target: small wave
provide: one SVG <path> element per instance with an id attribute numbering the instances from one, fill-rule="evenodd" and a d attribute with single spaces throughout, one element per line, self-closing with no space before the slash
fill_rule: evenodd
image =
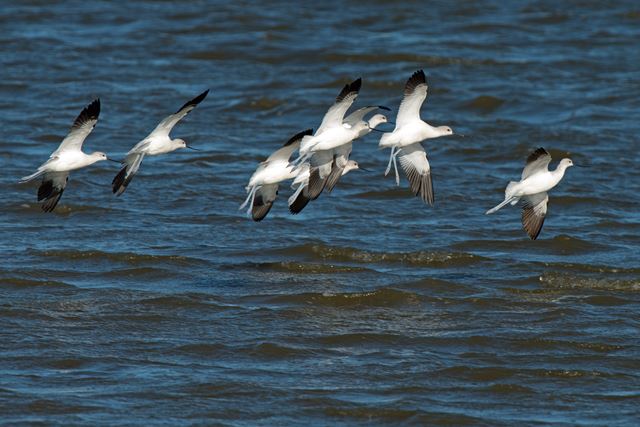
<path id="1" fill-rule="evenodd" d="M 406 199 L 410 193 L 408 189 L 402 188 L 391 188 L 387 190 L 377 191 L 369 191 L 356 194 L 351 197 L 357 198 L 368 199 L 378 199 L 382 200 L 389 199 Z"/>
<path id="2" fill-rule="evenodd" d="M 31 254 L 42 257 L 49 258 L 55 258 L 65 260 L 94 260 L 116 262 L 121 262 L 133 265 L 137 265 L 150 262 L 177 265 L 185 265 L 185 266 L 204 263 L 202 260 L 178 255 L 163 255 L 141 254 L 129 252 L 107 252 L 96 250 L 87 251 L 71 250 L 50 250 L 46 251 L 30 251 Z"/>
<path id="3" fill-rule="evenodd" d="M 267 342 L 268 343 L 261 343 L 247 350 L 248 354 L 255 357 L 266 358 L 288 358 L 309 356 L 310 351 L 308 350 L 300 349 Z"/>
<path id="4" fill-rule="evenodd" d="M 478 263 L 488 259 L 480 256 L 462 252 L 430 252 L 426 251 L 408 252 L 377 252 L 367 251 L 346 247 L 337 247 L 320 244 L 305 244 L 274 251 L 279 254 L 290 256 L 307 257 L 318 260 L 339 262 L 378 263 L 395 263 L 419 266 L 442 267 L 466 266 Z"/>
<path id="5" fill-rule="evenodd" d="M 280 295 L 272 297 L 267 301 L 277 304 L 295 304 L 334 307 L 347 308 L 370 307 L 393 307 L 419 304 L 422 300 L 421 296 L 414 293 L 388 288 L 383 288 L 370 292 L 363 292 L 332 294 L 307 293 L 288 295 Z"/>
<path id="6" fill-rule="evenodd" d="M 499 250 L 507 252 L 520 249 L 524 247 L 530 248 L 548 253 L 563 255 L 578 255 L 596 251 L 606 250 L 609 246 L 567 235 L 561 234 L 549 239 L 541 238 L 532 243 L 525 237 L 519 239 L 501 240 L 494 239 L 478 240 L 469 240 L 462 242 L 452 244 L 452 247 L 467 251 L 474 250 L 486 251 L 487 250 Z"/>
<path id="7" fill-rule="evenodd" d="M 0 280 L 0 284 L 4 287 L 11 287 L 23 289 L 28 288 L 40 287 L 59 288 L 74 288 L 74 286 L 61 281 L 57 281 L 45 280 L 43 281 L 27 279 L 11 277 L 2 277 Z"/>
<path id="8" fill-rule="evenodd" d="M 222 310 L 226 307 L 218 304 L 217 305 L 218 300 L 210 301 L 212 297 L 208 295 L 186 294 L 181 295 L 170 295 L 147 298 L 139 300 L 139 304 L 172 309 L 204 309 L 211 310 L 211 309 Z"/>
<path id="9" fill-rule="evenodd" d="M 496 110 L 504 104 L 505 100 L 497 97 L 486 95 L 481 95 L 468 102 L 464 104 L 464 107 L 475 110 L 477 110 L 485 114 L 490 113 Z"/>
<path id="10" fill-rule="evenodd" d="M 353 273 L 370 271 L 372 270 L 361 267 L 351 266 L 335 265 L 323 263 L 314 263 L 288 262 L 282 261 L 284 262 L 275 262 L 253 263 L 248 265 L 254 268 L 261 271 L 287 272 L 305 274 L 323 274 L 346 273 Z M 235 269 L 239 267 L 236 265 L 230 265 L 227 269 Z"/>
<path id="11" fill-rule="evenodd" d="M 540 276 L 539 280 L 544 287 L 550 289 L 563 290 L 567 289 L 576 290 L 614 291 L 631 292 L 640 292 L 640 278 L 632 279 L 618 279 L 595 277 L 583 277 L 570 274 L 555 272 L 546 272 Z"/>

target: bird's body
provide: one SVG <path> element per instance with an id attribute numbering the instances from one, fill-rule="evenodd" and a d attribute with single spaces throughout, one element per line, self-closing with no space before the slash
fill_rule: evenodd
<path id="1" fill-rule="evenodd" d="M 357 137 L 359 133 L 367 127 L 367 123 L 355 123 L 354 125 L 344 122 L 344 117 L 346 112 L 353 103 L 357 97 L 362 83 L 360 77 L 353 82 L 345 85 L 337 97 L 335 103 L 329 108 L 315 134 L 307 136 L 301 141 L 300 148 L 300 156 L 295 163 L 303 163 L 309 159 L 314 153 L 321 151 L 328 151 L 350 142 Z"/>
<path id="2" fill-rule="evenodd" d="M 370 119 L 365 121 L 364 118 L 367 114 L 378 109 L 389 110 L 386 106 L 370 106 L 363 107 L 353 112 L 344 119 L 344 123 L 354 126 L 359 125 L 361 129 L 354 140 L 361 138 L 372 132 L 378 125 L 388 122 L 387 117 L 382 114 L 375 114 Z M 352 141 L 339 146 L 332 150 L 332 160 L 330 173 L 327 177 L 326 183 L 324 187 L 328 192 L 331 192 L 339 180 L 344 174 L 344 169 L 347 167 L 352 149 Z"/>
<path id="3" fill-rule="evenodd" d="M 307 162 L 298 168 L 298 173 L 294 179 L 291 187 L 297 190 L 289 197 L 288 202 L 290 212 L 294 215 L 300 213 L 309 202 L 313 200 L 310 196 L 308 191 L 309 181 L 311 177 L 310 171 L 311 167 Z M 352 160 L 348 160 L 344 167 L 340 169 L 340 176 L 344 176 L 349 172 L 353 170 L 362 169 L 356 161 Z"/>
<path id="4" fill-rule="evenodd" d="M 294 178 L 299 174 L 302 169 L 290 163 L 289 159 L 293 152 L 297 150 L 303 137 L 311 134 L 313 130 L 309 129 L 295 135 L 286 142 L 284 146 L 272 153 L 265 161 L 261 162 L 256 170 L 249 179 L 249 182 L 245 189 L 248 194 L 246 199 L 240 207 L 241 210 L 248 204 L 249 206 L 247 214 L 252 216 L 254 221 L 261 221 L 267 215 L 277 196 L 278 187 L 280 182 Z"/>
<path id="5" fill-rule="evenodd" d="M 391 148 L 390 160 L 384 175 L 388 174 L 393 163 L 395 171 L 397 185 L 399 185 L 399 176 L 395 157 L 400 156 L 400 163 L 409 180 L 412 192 L 417 196 L 419 195 L 427 203 L 432 205 L 434 201 L 433 189 L 431 178 L 431 169 L 427 159 L 425 150 L 420 143 L 424 140 L 454 134 L 449 126 L 441 126 L 435 127 L 423 121 L 420 116 L 420 109 L 427 95 L 426 77 L 423 71 L 419 70 L 410 77 L 405 85 L 404 96 L 397 114 L 395 129 L 390 133 L 386 133 L 380 138 L 379 148 Z"/>
<path id="6" fill-rule="evenodd" d="M 209 89 L 193 99 L 184 104 L 177 112 L 164 118 L 149 135 L 135 145 L 126 155 L 122 163 L 123 167 L 115 177 L 112 182 L 112 191 L 118 196 L 123 193 L 137 172 L 144 157 L 166 154 L 181 148 L 190 148 L 184 140 L 179 138 L 173 139 L 169 135 L 174 126 L 185 116 L 197 106 L 208 95 Z"/>
<path id="7" fill-rule="evenodd" d="M 561 160 L 554 171 L 547 170 L 552 157 L 544 148 L 540 147 L 529 155 L 520 181 L 510 181 L 505 190 L 505 200 L 485 213 L 492 214 L 508 204 L 514 205 L 523 200 L 522 224 L 529 237 L 534 240 L 538 237 L 546 216 L 548 200 L 548 191 L 555 187 L 563 178 L 567 168 L 573 166 L 572 160 L 567 158 Z"/>
<path id="8" fill-rule="evenodd" d="M 38 201 L 45 200 L 41 208 L 46 212 L 51 212 L 55 207 L 60 199 L 68 181 L 69 172 L 85 167 L 102 160 L 109 160 L 104 152 L 94 152 L 88 155 L 82 151 L 82 145 L 97 123 L 100 111 L 100 100 L 96 99 L 84 108 L 75 120 L 69 133 L 45 163 L 38 167 L 34 174 L 21 178 L 20 182 L 27 182 L 42 176 L 42 182 L 38 191 Z"/>

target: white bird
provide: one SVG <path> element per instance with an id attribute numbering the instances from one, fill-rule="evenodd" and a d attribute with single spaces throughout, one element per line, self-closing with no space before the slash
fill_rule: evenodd
<path id="1" fill-rule="evenodd" d="M 312 177 L 308 188 L 313 200 L 317 198 L 323 190 L 331 170 L 333 159 L 333 154 L 332 150 L 342 145 L 350 143 L 354 139 L 364 130 L 368 128 L 368 124 L 361 120 L 353 126 L 344 122 L 344 115 L 358 95 L 362 82 L 359 78 L 353 82 L 345 85 L 337 97 L 335 102 L 329 109 L 325 115 L 320 126 L 313 136 L 308 136 L 303 139 L 300 146 L 300 157 L 293 162 L 300 165 L 310 159 Z M 315 174 L 319 176 L 318 180 L 314 179 Z"/>
<path id="2" fill-rule="evenodd" d="M 123 193 L 139 169 L 141 163 L 145 155 L 156 155 L 168 153 L 181 148 L 197 149 L 189 146 L 184 140 L 179 138 L 171 139 L 169 134 L 175 125 L 201 102 L 207 95 L 210 90 L 207 90 L 186 103 L 175 113 L 164 118 L 149 135 L 135 145 L 127 154 L 125 158 L 122 162 L 123 166 L 112 182 L 112 191 L 118 196 Z"/>
<path id="3" fill-rule="evenodd" d="M 309 195 L 307 190 L 310 177 L 310 167 L 309 162 L 299 166 L 299 171 L 294 180 L 291 187 L 297 190 L 289 197 L 288 202 L 290 212 L 295 215 L 301 212 L 312 199 Z M 356 161 L 352 160 L 348 160 L 345 166 L 341 170 L 341 177 L 353 170 L 367 170 L 360 167 Z"/>
<path id="4" fill-rule="evenodd" d="M 363 119 L 369 113 L 378 109 L 390 111 L 389 108 L 382 106 L 367 106 L 354 111 L 344 119 L 344 123 L 354 127 L 361 123 L 365 123 L 367 127 L 361 130 L 354 140 L 362 137 L 372 132 L 378 125 L 389 122 L 387 118 L 384 114 L 374 114 L 367 122 Z M 331 192 L 343 174 L 343 170 L 347 165 L 352 148 L 352 142 L 337 147 L 333 151 L 333 161 L 330 174 L 327 178 L 325 189 L 329 192 Z"/>
<path id="5" fill-rule="evenodd" d="M 84 141 L 96 125 L 100 111 L 100 99 L 95 99 L 82 110 L 75 120 L 68 134 L 46 162 L 39 166 L 36 172 L 20 179 L 21 184 L 42 176 L 42 181 L 38 191 L 38 201 L 44 200 L 42 207 L 43 211 L 50 212 L 54 210 L 65 189 L 70 171 L 82 168 L 103 160 L 110 160 L 104 152 L 94 152 L 86 155 L 81 149 Z"/>
<path id="6" fill-rule="evenodd" d="M 527 159 L 520 182 L 510 181 L 506 188 L 504 201 L 486 212 L 487 215 L 495 212 L 508 204 L 515 205 L 522 199 L 524 201 L 521 220 L 524 229 L 533 241 L 537 238 L 543 225 L 547 211 L 548 196 L 547 192 L 558 184 L 562 179 L 567 168 L 573 166 L 572 159 L 566 158 L 561 160 L 555 170 L 549 172 L 548 167 L 552 157 L 544 148 L 540 147 L 530 154 Z"/>
<path id="7" fill-rule="evenodd" d="M 434 198 L 430 166 L 424 149 L 421 142 L 427 139 L 454 134 L 450 126 L 442 126 L 434 127 L 423 121 L 420 116 L 420 109 L 426 98 L 428 88 L 423 70 L 418 70 L 407 80 L 404 91 L 404 96 L 398 111 L 395 128 L 392 133 L 386 133 L 380 138 L 379 148 L 391 148 L 389 163 L 385 172 L 385 176 L 389 173 L 392 162 L 395 170 L 396 184 L 399 185 L 399 176 L 396 161 L 396 157 L 400 154 L 400 163 L 410 183 L 410 187 L 415 196 L 419 196 L 428 204 L 433 205 Z"/>
<path id="8" fill-rule="evenodd" d="M 279 183 L 286 180 L 294 178 L 304 169 L 296 166 L 289 162 L 289 158 L 299 147 L 303 137 L 312 134 L 313 130 L 309 129 L 295 135 L 284 144 L 284 146 L 272 153 L 265 161 L 261 162 L 256 170 L 251 177 L 248 184 L 245 189 L 248 194 L 248 196 L 239 209 L 243 209 L 249 203 L 247 215 L 251 214 L 253 221 L 260 221 L 267 215 L 273 204 L 277 196 Z"/>

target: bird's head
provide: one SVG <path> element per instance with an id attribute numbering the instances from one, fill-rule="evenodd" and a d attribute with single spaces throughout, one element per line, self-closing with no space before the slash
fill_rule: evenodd
<path id="1" fill-rule="evenodd" d="M 186 148 L 197 151 L 199 151 L 199 150 L 193 147 L 188 145 L 185 140 L 178 138 L 177 138 L 172 141 L 175 147 L 175 149 Z"/>
<path id="2" fill-rule="evenodd" d="M 437 129 L 441 135 L 445 136 L 448 135 L 453 135 L 453 131 L 451 127 L 447 126 L 438 126 Z"/>
<path id="3" fill-rule="evenodd" d="M 387 123 L 388 121 L 387 117 L 385 115 L 381 114 L 376 114 L 370 118 L 368 122 L 369 128 L 374 129 L 379 125 L 383 123 Z"/>
<path id="4" fill-rule="evenodd" d="M 569 167 L 574 166 L 573 161 L 569 158 L 564 158 L 560 161 L 559 166 L 565 169 Z"/>

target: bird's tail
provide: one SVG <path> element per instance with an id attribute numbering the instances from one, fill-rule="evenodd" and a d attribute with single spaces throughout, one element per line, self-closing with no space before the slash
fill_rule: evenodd
<path id="1" fill-rule="evenodd" d="M 511 198 L 514 186 L 519 183 L 515 181 L 510 181 L 505 189 L 505 198 Z"/>
<path id="2" fill-rule="evenodd" d="M 23 183 L 28 182 L 32 180 L 41 176 L 44 172 L 40 170 L 39 170 L 34 173 L 30 175 L 23 177 L 19 180 L 19 183 Z"/>
<path id="3" fill-rule="evenodd" d="M 493 208 L 489 210 L 485 213 L 487 215 L 491 214 L 497 211 L 511 202 L 515 198 L 511 197 L 507 197 L 509 198 L 505 198 L 505 200 Z"/>

